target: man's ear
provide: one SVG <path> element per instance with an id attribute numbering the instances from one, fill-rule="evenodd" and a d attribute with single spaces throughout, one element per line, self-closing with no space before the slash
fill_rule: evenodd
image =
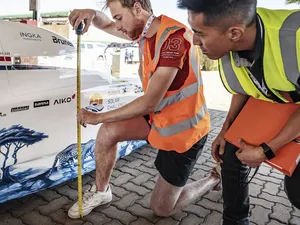
<path id="1" fill-rule="evenodd" d="M 228 31 L 228 37 L 232 42 L 236 42 L 239 41 L 242 37 L 244 33 L 244 28 L 239 26 L 234 26 L 236 27 L 230 27 Z"/>
<path id="2" fill-rule="evenodd" d="M 132 8 L 133 11 L 136 16 L 141 16 L 142 11 L 142 7 L 140 3 L 139 2 L 135 2 Z"/>

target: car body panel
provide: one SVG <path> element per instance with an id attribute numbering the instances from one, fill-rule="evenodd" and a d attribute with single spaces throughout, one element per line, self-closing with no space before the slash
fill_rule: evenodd
<path id="1" fill-rule="evenodd" d="M 66 56 L 75 55 L 75 47 L 65 38 L 52 32 L 36 27 L 24 24 L 5 21 L 0 21 L 0 30 L 6 30 L 5 35 L 0 33 L 0 59 L 7 56 L 10 60 L 0 60 L 0 94 L 1 98 L 0 105 L 0 202 L 4 202 L 15 198 L 19 198 L 38 191 L 48 188 L 77 177 L 77 158 L 76 105 L 76 57 L 71 60 Z M 97 113 L 108 111 L 121 107 L 137 98 L 143 94 L 139 78 L 121 81 L 117 79 L 112 80 L 110 70 L 99 66 L 99 68 L 87 66 L 81 70 L 82 85 L 81 94 L 81 106 Z M 94 155 L 95 139 L 100 125 L 82 128 L 82 146 L 83 174 L 95 169 Z M 145 144 L 145 141 L 129 141 L 118 144 L 118 158 L 129 154 Z"/>

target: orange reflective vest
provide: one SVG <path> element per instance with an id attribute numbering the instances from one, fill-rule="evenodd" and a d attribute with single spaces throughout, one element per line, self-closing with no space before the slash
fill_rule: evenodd
<path id="1" fill-rule="evenodd" d="M 174 150 L 177 152 L 182 153 L 188 150 L 205 135 L 210 131 L 210 118 L 203 93 L 203 83 L 200 68 L 200 53 L 198 48 L 192 44 L 192 39 L 193 33 L 184 25 L 162 14 L 161 19 L 161 24 L 156 35 L 155 57 L 152 60 L 149 46 L 149 42 L 145 39 L 141 40 L 139 44 L 140 51 L 140 64 L 139 73 L 142 83 L 144 91 L 146 92 L 149 81 L 156 70 L 159 60 L 161 49 L 164 43 L 171 34 L 181 29 L 185 29 L 184 37 L 190 44 L 187 60 L 189 60 L 189 74 L 183 86 L 178 90 L 172 91 L 168 91 L 154 112 L 150 114 L 150 119 L 151 129 L 148 138 L 148 140 L 153 147 L 163 150 L 169 151 Z"/>

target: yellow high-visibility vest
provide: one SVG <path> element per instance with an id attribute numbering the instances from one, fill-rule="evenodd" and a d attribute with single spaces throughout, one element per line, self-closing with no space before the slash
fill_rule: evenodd
<path id="1" fill-rule="evenodd" d="M 258 8 L 257 12 L 264 26 L 264 33 L 263 66 L 264 80 L 265 84 L 273 94 L 279 98 L 282 102 L 286 103 L 290 101 L 282 96 L 279 92 L 292 92 L 298 90 L 300 91 L 300 10 L 271 10 L 263 8 Z M 269 101 L 273 101 L 272 99 L 264 95 L 260 89 L 256 87 L 249 75 L 249 72 L 245 66 L 237 67 L 233 59 L 233 53 L 231 52 L 219 59 L 219 68 L 221 78 L 226 89 L 233 94 L 243 94 L 251 96 L 258 99 Z"/>

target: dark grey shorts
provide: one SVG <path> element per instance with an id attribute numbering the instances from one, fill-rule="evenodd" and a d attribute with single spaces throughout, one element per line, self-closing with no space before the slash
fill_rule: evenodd
<path id="1" fill-rule="evenodd" d="M 187 151 L 183 153 L 179 153 L 175 151 L 169 151 L 159 150 L 156 159 L 154 163 L 161 176 L 169 183 L 175 186 L 179 187 L 183 187 L 186 183 L 195 164 L 201 154 L 207 139 L 207 135 L 200 140 L 196 143 Z M 143 116 L 148 123 L 149 119 L 149 116 Z"/>

